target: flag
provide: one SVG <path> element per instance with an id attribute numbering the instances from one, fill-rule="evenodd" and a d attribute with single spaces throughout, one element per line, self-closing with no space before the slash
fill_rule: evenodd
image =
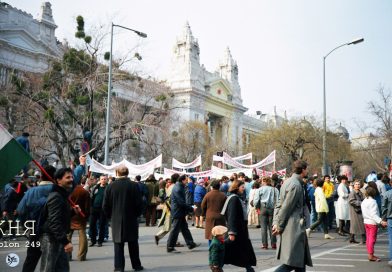
<path id="1" fill-rule="evenodd" d="M 19 173 L 21 169 L 29 163 L 32 159 L 30 155 L 24 149 L 13 137 L 0 123 L 0 182 L 0 186 L 1 186 L 9 182 L 15 175 Z"/>

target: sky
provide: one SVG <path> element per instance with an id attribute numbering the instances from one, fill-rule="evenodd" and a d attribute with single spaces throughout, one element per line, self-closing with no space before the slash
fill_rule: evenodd
<path id="1" fill-rule="evenodd" d="M 51 0 L 54 19 L 57 25 L 56 35 L 59 40 L 67 39 L 71 44 L 77 43 L 74 37 L 76 16 L 81 15 L 85 18 L 86 28 L 103 24 L 107 26 L 112 22 L 147 33 L 148 39 L 139 38 L 126 31 L 115 31 L 113 56 L 123 54 L 136 46 L 143 58 L 137 69 L 158 78 L 164 78 L 170 66 L 171 57 L 176 38 L 181 34 L 186 21 L 190 24 L 194 37 L 198 39 L 200 50 L 200 62 L 210 71 L 214 71 L 223 55 L 226 47 L 230 48 L 233 57 L 238 64 L 243 103 L 253 115 L 257 110 L 272 114 L 275 105 L 281 116 L 286 110 L 288 117 L 312 115 L 321 120 L 323 111 L 323 57 L 335 47 L 361 37 L 365 39 L 363 43 L 342 47 L 327 57 L 326 64 L 327 121 L 331 129 L 341 124 L 347 128 L 353 137 L 362 134 L 357 123 L 375 124 L 368 110 L 368 102 L 377 99 L 376 89 L 381 86 L 392 90 L 392 2 L 388 0 L 328 0 L 266 1 L 201 0 L 197 1 L 176 0 L 154 1 L 150 0 L 136 1 L 117 0 L 105 1 L 101 0 L 67 1 Z M 42 2 L 38 0 L 8 0 L 6 2 L 37 17 Z M 109 52 L 109 35 L 105 46 Z"/>

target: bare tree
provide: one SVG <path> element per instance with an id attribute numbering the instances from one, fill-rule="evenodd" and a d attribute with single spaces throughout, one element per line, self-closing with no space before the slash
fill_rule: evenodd
<path id="1" fill-rule="evenodd" d="M 392 159 L 392 95 L 390 90 L 387 90 L 383 87 L 379 87 L 377 90 L 378 97 L 377 101 L 369 101 L 369 110 L 374 118 L 377 125 L 376 129 L 379 136 L 383 138 L 388 145 L 389 149 L 389 155 Z"/>
<path id="2" fill-rule="evenodd" d="M 392 96 L 391 91 L 386 89 L 382 85 L 376 89 L 377 97 L 372 101 L 368 102 L 368 110 L 374 119 L 371 125 L 364 122 L 361 123 L 357 122 L 357 126 L 361 132 L 360 136 L 353 139 L 353 152 L 355 172 L 364 177 L 369 174 L 370 170 L 375 170 L 381 172 L 386 171 L 388 166 L 384 162 L 385 157 L 392 158 Z"/>
<path id="3" fill-rule="evenodd" d="M 253 152 L 257 159 L 261 159 L 268 155 L 271 151 L 276 150 L 277 159 L 276 166 L 278 167 L 291 169 L 292 162 L 298 159 L 303 159 L 308 161 L 310 165 L 308 169 L 312 172 L 317 173 L 321 170 L 322 158 L 321 160 L 322 144 L 322 130 L 314 116 L 305 118 L 300 118 L 289 120 L 278 126 L 272 126 L 267 128 L 259 135 L 253 137 L 251 143 L 246 150 L 248 152 Z M 336 134 L 328 131 L 327 135 L 328 157 L 329 163 L 333 166 L 335 162 L 351 158 L 351 150 L 350 143 Z"/>

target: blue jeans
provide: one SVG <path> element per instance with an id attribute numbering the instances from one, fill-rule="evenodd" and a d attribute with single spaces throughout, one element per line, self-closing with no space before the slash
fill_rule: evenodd
<path id="1" fill-rule="evenodd" d="M 392 219 L 388 219 L 387 221 L 388 225 L 387 227 L 388 231 L 389 241 L 389 258 L 391 262 L 392 260 Z"/>
<path id="2" fill-rule="evenodd" d="M 317 212 L 315 207 L 315 203 L 312 202 L 311 205 L 311 224 L 315 223 L 317 220 L 317 215 L 318 217 Z"/>

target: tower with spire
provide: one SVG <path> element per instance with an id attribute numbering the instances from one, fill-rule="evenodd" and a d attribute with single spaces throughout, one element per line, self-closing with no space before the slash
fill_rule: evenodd
<path id="1" fill-rule="evenodd" d="M 172 90 L 177 100 L 183 104 L 178 110 L 179 126 L 184 121 L 189 121 L 193 120 L 205 122 L 208 124 L 210 136 L 214 141 L 215 147 L 236 153 L 241 150 L 242 140 L 243 117 L 247 109 L 242 105 L 241 90 L 238 79 L 238 67 L 237 63 L 233 58 L 229 48 L 226 49 L 223 56 L 218 63 L 217 69 L 212 72 L 206 70 L 204 66 L 200 64 L 200 50 L 198 42 L 193 35 L 189 23 L 187 21 L 181 34 L 177 39 L 173 49 L 171 64 L 167 79 L 167 83 Z"/>
<path id="2" fill-rule="evenodd" d="M 229 47 L 227 47 L 225 51 L 222 59 L 220 60 L 218 70 L 217 70 L 221 78 L 223 78 L 229 82 L 231 86 L 231 89 L 233 93 L 233 101 L 238 104 L 242 104 L 241 94 L 241 90 L 238 79 L 238 67 L 237 63 L 233 58 L 230 51 Z"/>
<path id="3" fill-rule="evenodd" d="M 169 74 L 169 80 L 172 90 L 183 90 L 187 89 L 189 90 L 193 89 L 197 91 L 204 91 L 204 88 L 202 74 L 202 69 L 200 65 L 200 50 L 197 39 L 195 39 L 192 33 L 190 26 L 188 22 L 185 23 L 182 34 L 178 37 L 175 45 L 173 49 L 173 53 L 171 62 L 171 66 Z"/>

